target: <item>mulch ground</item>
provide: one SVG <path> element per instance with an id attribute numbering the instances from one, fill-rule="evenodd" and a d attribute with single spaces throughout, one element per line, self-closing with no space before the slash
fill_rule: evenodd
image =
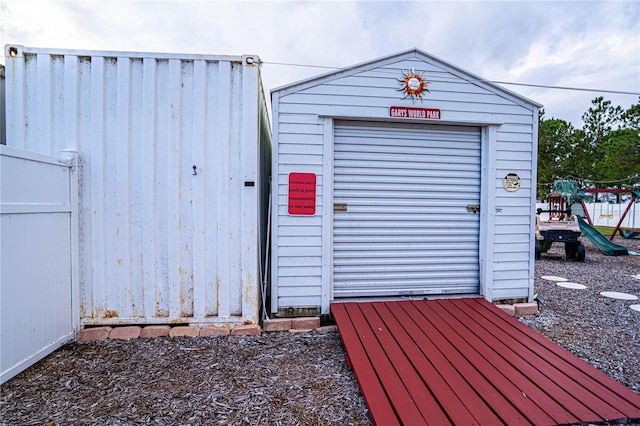
<path id="1" fill-rule="evenodd" d="M 293 333 L 283 332 L 257 336 L 233 337 L 139 339 L 127 342 L 115 340 L 67 345 L 0 387 L 0 425 L 81 425 L 86 424 L 133 425 L 144 424 L 177 425 L 367 425 L 371 422 L 354 375 L 346 365 L 344 349 L 337 333 Z M 617 291 L 640 295 L 640 256 L 606 257 L 585 240 L 587 248 L 586 262 L 580 263 L 565 260 L 563 245 L 555 246 L 536 263 L 535 290 L 545 299 L 542 316 L 524 322 L 640 394 L 640 313 L 628 307 L 636 302 L 610 299 L 600 296 L 600 291 Z M 558 275 L 587 286 L 587 290 L 569 290 L 542 279 L 543 275 Z M 640 240 L 615 240 L 640 253 Z"/>
<path id="2" fill-rule="evenodd" d="M 0 417 L 2 425 L 138 424 L 187 425 L 292 425 L 296 424 L 315 425 L 369 425 L 367 410 L 354 377 L 345 362 L 345 355 L 338 333 L 274 333 L 266 336 L 139 339 L 127 342 L 114 340 L 90 343 L 67 345 L 2 386 Z"/>

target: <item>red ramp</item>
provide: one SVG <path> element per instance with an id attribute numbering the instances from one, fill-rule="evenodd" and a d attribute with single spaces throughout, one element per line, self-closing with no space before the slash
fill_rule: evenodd
<path id="1" fill-rule="evenodd" d="M 435 424 L 486 425 L 490 424 L 523 425 L 577 424 L 610 421 L 638 421 L 640 417 L 640 396 L 481 298 L 411 301 L 332 303 L 331 310 L 338 326 L 349 361 L 356 375 L 374 423 L 378 425 L 420 425 Z"/>

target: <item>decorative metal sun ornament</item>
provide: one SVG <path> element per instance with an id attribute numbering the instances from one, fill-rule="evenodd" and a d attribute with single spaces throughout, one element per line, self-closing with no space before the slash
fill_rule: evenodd
<path id="1" fill-rule="evenodd" d="M 413 69 L 410 71 L 403 70 L 403 79 L 396 79 L 401 83 L 401 87 L 396 90 L 404 92 L 404 99 L 411 97 L 414 103 L 418 99 L 423 100 L 424 92 L 430 92 L 427 86 L 430 82 L 425 79 L 422 73 L 418 75 Z"/>

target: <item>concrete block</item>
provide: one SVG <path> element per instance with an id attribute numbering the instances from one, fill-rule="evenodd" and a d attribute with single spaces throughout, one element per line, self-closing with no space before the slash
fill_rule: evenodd
<path id="1" fill-rule="evenodd" d="M 310 329 L 298 329 L 300 330 L 295 329 L 291 329 L 287 332 L 294 334 L 311 333 L 315 331 L 316 330 Z"/>
<path id="2" fill-rule="evenodd" d="M 109 339 L 116 339 L 127 340 L 136 339 L 140 336 L 141 332 L 141 327 L 137 326 L 126 326 L 122 327 L 117 327 L 112 330 L 109 335 Z"/>
<path id="3" fill-rule="evenodd" d="M 169 336 L 172 337 L 198 337 L 200 334 L 200 327 L 184 326 L 177 326 L 170 329 Z"/>
<path id="4" fill-rule="evenodd" d="M 77 333 L 76 338 L 77 342 L 85 342 L 105 340 L 109 337 L 110 332 L 112 331 L 112 327 L 108 326 L 102 326 L 104 327 L 87 328 L 82 330 Z"/>
<path id="5" fill-rule="evenodd" d="M 142 329 L 140 335 L 141 338 L 149 338 L 164 337 L 169 336 L 170 331 L 171 327 L 167 325 L 155 325 L 153 326 L 147 326 Z"/>
<path id="6" fill-rule="evenodd" d="M 264 331 L 268 332 L 287 331 L 291 329 L 291 325 L 292 323 L 291 318 L 278 318 L 274 319 L 264 319 L 263 324 Z"/>
<path id="7" fill-rule="evenodd" d="M 337 325 L 328 325 L 326 326 L 322 326 L 315 329 L 316 332 L 321 333 L 327 333 L 338 332 L 338 328 Z"/>
<path id="8" fill-rule="evenodd" d="M 203 337 L 222 336 L 226 336 L 230 335 L 230 330 L 228 327 L 216 326 L 206 326 L 200 330 L 200 336 Z"/>
<path id="9" fill-rule="evenodd" d="M 536 316 L 540 314 L 538 306 L 537 302 L 531 302 L 527 303 L 517 303 L 513 305 L 515 312 L 514 317 Z"/>
<path id="10" fill-rule="evenodd" d="M 247 325 L 236 325 L 231 332 L 231 336 L 253 336 L 261 334 L 261 329 L 259 325 L 255 324 L 249 324 Z"/>
<path id="11" fill-rule="evenodd" d="M 504 304 L 500 305 L 494 305 L 497 307 L 502 310 L 506 313 L 511 316 L 515 316 L 515 308 L 513 305 L 507 304 Z"/>
<path id="12" fill-rule="evenodd" d="M 291 318 L 291 330 L 313 330 L 320 327 L 320 317 L 302 317 L 298 318 Z"/>

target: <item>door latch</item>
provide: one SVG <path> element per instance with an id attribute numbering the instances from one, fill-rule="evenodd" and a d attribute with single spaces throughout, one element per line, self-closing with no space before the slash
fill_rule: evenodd
<path id="1" fill-rule="evenodd" d="M 334 203 L 334 212 L 347 212 L 347 204 L 345 203 Z"/>
<path id="2" fill-rule="evenodd" d="M 472 212 L 475 214 L 480 212 L 480 205 L 478 204 L 468 204 L 467 207 L 467 212 Z"/>

